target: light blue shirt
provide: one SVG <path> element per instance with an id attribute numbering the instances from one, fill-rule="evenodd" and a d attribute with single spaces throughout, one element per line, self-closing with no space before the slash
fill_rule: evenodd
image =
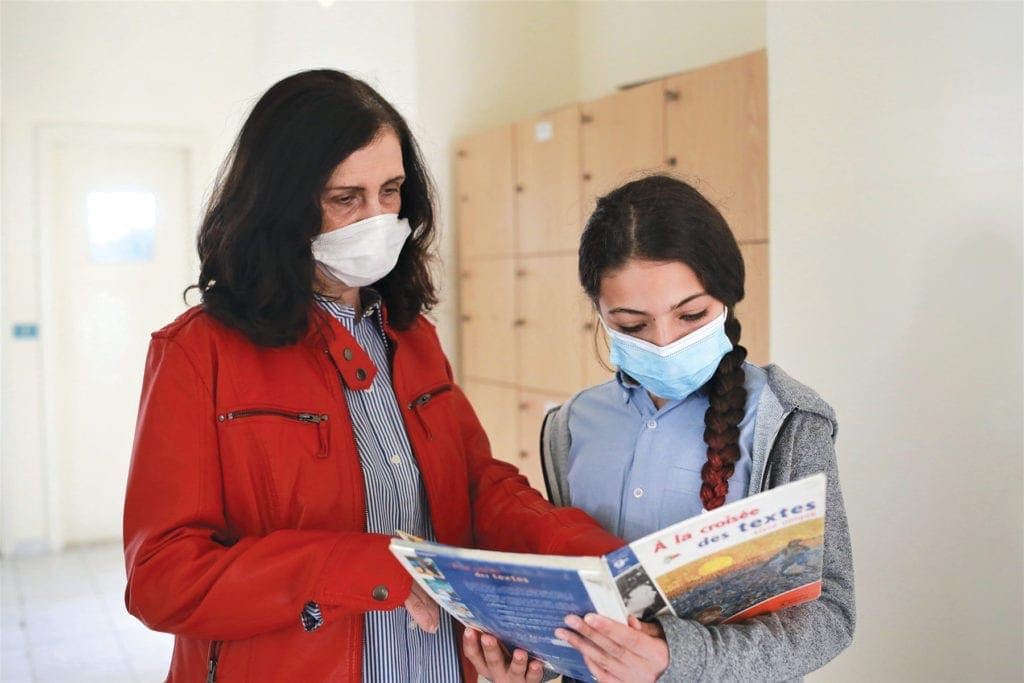
<path id="1" fill-rule="evenodd" d="M 571 505 L 582 509 L 595 518 L 605 529 L 630 542 L 674 523 L 701 513 L 703 509 L 699 494 L 702 483 L 701 469 L 707 460 L 707 445 L 703 438 L 708 397 L 703 387 L 680 400 L 671 400 L 657 410 L 648 392 L 618 372 L 613 380 L 580 392 L 570 407 L 568 423 L 571 439 L 568 463 L 568 480 Z M 741 456 L 730 479 L 726 503 L 745 497 L 751 473 L 751 458 L 758 401 L 768 374 L 758 366 L 745 362 L 745 385 L 748 393 L 745 415 L 740 425 L 739 445 Z"/>

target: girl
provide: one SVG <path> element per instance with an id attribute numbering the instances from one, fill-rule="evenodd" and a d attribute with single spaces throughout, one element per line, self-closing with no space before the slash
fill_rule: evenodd
<path id="1" fill-rule="evenodd" d="M 828 662 L 850 643 L 855 625 L 851 551 L 833 444 L 837 427 L 833 411 L 817 394 L 772 365 L 762 368 L 748 363 L 734 306 L 744 298 L 744 265 L 739 247 L 721 214 L 691 186 L 667 176 L 652 176 L 630 183 L 601 198 L 582 235 L 579 253 L 579 279 L 597 310 L 609 340 L 611 362 L 618 367 L 614 380 L 586 389 L 548 415 L 541 438 L 551 501 L 584 509 L 610 531 L 629 542 L 681 520 L 788 481 L 825 471 L 828 479 L 822 594 L 817 600 L 734 624 L 715 624 L 716 619 L 687 620 L 665 615 L 650 623 L 619 624 L 597 615 L 569 615 L 555 635 L 580 651 L 598 681 L 786 680 L 800 677 Z M 524 673 L 535 681 L 539 674 L 524 667 L 519 651 L 509 667 L 498 655 L 493 637 L 472 638 L 470 657 L 485 676 L 512 681 Z"/>

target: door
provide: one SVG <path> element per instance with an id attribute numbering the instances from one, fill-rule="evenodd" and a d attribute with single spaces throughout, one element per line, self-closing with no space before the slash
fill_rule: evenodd
<path id="1" fill-rule="evenodd" d="M 120 538 L 122 507 L 149 335 L 185 310 L 181 292 L 193 280 L 192 149 L 184 142 L 113 132 L 98 134 L 83 132 L 44 134 L 41 146 L 41 233 L 42 237 L 44 386 L 52 543 L 55 547 Z"/>
<path id="2" fill-rule="evenodd" d="M 509 257 L 489 259 L 462 259 L 459 284 L 461 335 L 461 373 L 463 377 L 513 383 L 517 382 L 517 366 L 515 340 L 515 314 L 514 259 Z"/>
<path id="3" fill-rule="evenodd" d="M 664 81 L 656 81 L 628 89 L 582 105 L 581 144 L 584 222 L 593 210 L 597 198 L 624 183 L 652 172 L 665 170 L 664 139 Z"/>
<path id="4" fill-rule="evenodd" d="M 485 256 L 511 256 L 515 250 L 514 220 L 513 136 L 511 124 L 464 138 L 459 145 L 456 157 L 456 219 L 460 259 Z"/>
<path id="5" fill-rule="evenodd" d="M 518 230 L 518 254 L 576 253 L 582 224 L 580 198 L 581 183 L 580 168 L 580 105 L 572 105 L 516 124 L 516 218 Z"/>
<path id="6" fill-rule="evenodd" d="M 767 104 L 765 51 L 757 52 L 671 77 L 666 82 L 666 153 L 675 173 L 692 184 L 720 209 L 739 242 L 762 241 L 768 239 L 767 218 Z"/>

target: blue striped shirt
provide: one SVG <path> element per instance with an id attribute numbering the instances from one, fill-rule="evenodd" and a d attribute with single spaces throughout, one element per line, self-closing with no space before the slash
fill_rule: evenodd
<path id="1" fill-rule="evenodd" d="M 417 463 L 412 451 L 392 384 L 386 337 L 382 325 L 378 300 L 365 305 L 363 315 L 357 319 L 354 308 L 319 298 L 319 304 L 349 330 L 377 367 L 377 373 L 369 390 L 343 388 L 354 431 L 363 473 L 366 503 L 366 532 L 392 535 L 399 529 L 430 540 L 435 538 Z M 362 680 L 366 683 L 389 683 L 403 681 L 460 682 L 461 666 L 455 643 L 451 618 L 442 610 L 439 630 L 434 635 L 417 628 L 404 607 L 391 611 L 369 611 L 364 616 L 363 666 Z M 373 298 L 373 290 L 363 290 L 364 301 Z"/>

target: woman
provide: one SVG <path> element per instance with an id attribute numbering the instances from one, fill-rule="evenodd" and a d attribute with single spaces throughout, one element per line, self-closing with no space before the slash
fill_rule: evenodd
<path id="1" fill-rule="evenodd" d="M 333 70 L 301 72 L 276 84 L 259 100 L 245 123 L 207 210 L 199 235 L 201 304 L 153 335 L 147 363 L 124 514 L 128 609 L 149 627 L 176 635 L 169 681 L 340 681 L 457 680 L 473 671 L 460 656 L 453 624 L 415 585 L 388 550 L 389 538 L 398 529 L 451 544 L 534 552 L 595 553 L 622 545 L 582 512 L 551 507 L 511 466 L 491 458 L 485 434 L 453 377 L 431 324 L 421 314 L 437 301 L 427 262 L 435 225 L 430 184 L 407 124 L 391 105 L 366 84 Z"/>
<path id="2" fill-rule="evenodd" d="M 580 651 L 598 681 L 783 680 L 797 678 L 824 665 L 850 643 L 855 626 L 850 542 L 833 447 L 836 425 L 833 410 L 810 389 L 792 379 L 776 366 L 761 368 L 747 362 L 734 307 L 744 297 L 744 265 L 738 245 L 720 213 L 691 186 L 667 176 L 652 176 L 627 184 L 599 200 L 580 240 L 579 280 L 598 311 L 610 342 L 610 359 L 619 369 L 613 381 L 584 390 L 547 416 L 542 439 L 551 500 L 588 511 L 609 531 L 631 541 L 671 524 L 788 481 L 825 471 L 828 480 L 822 594 L 817 600 L 734 624 L 718 624 L 714 614 L 696 621 L 662 615 L 656 622 L 619 624 L 597 615 L 569 615 L 555 635 Z M 526 673 L 524 652 L 508 667 L 490 638 L 469 633 L 467 651 L 481 673 L 497 680 L 517 680 Z"/>

